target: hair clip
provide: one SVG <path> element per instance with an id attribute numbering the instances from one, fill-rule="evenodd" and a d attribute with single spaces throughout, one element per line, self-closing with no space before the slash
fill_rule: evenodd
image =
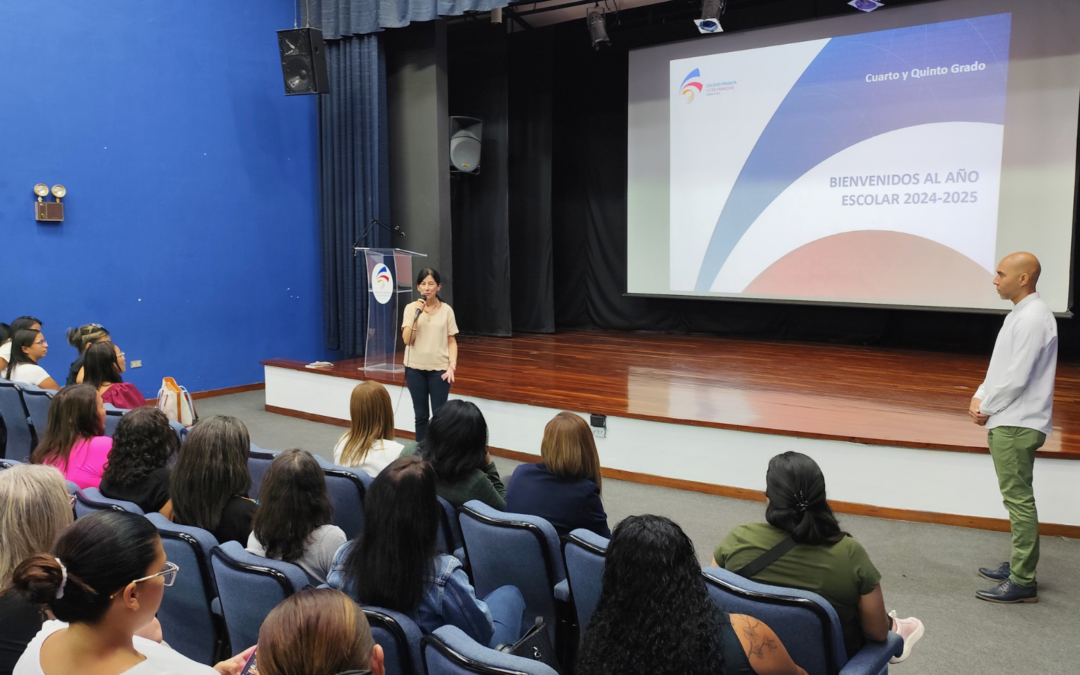
<path id="1" fill-rule="evenodd" d="M 68 577 L 67 569 L 58 557 L 54 558 L 60 566 L 62 573 L 62 581 L 56 593 L 56 599 L 61 599 L 64 595 L 65 588 Z"/>

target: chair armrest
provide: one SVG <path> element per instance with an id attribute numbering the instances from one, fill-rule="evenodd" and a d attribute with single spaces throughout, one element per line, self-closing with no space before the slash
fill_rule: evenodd
<path id="1" fill-rule="evenodd" d="M 857 653 L 840 671 L 840 675 L 878 675 L 886 670 L 890 658 L 901 655 L 903 651 L 903 639 L 897 634 L 890 631 L 885 641 L 881 642 L 870 642 Z"/>

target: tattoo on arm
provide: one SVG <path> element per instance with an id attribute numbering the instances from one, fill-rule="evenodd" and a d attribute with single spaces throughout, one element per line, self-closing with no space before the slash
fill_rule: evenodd
<path id="1" fill-rule="evenodd" d="M 759 658 L 765 658 L 765 651 L 774 651 L 777 647 L 778 643 L 775 637 L 766 634 L 761 628 L 763 624 L 759 621 L 751 617 L 740 617 L 740 624 L 739 631 L 747 640 L 750 644 L 748 651 L 748 656 L 755 656 Z"/>

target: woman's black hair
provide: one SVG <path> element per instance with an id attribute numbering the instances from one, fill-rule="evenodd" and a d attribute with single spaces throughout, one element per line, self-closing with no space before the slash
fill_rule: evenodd
<path id="1" fill-rule="evenodd" d="M 451 400 L 446 403 L 433 415 L 426 437 L 419 446 L 419 452 L 424 459 L 431 463 L 440 479 L 451 482 L 461 479 L 474 469 L 484 469 L 486 465 L 488 432 L 486 422 L 479 408 L 471 402 L 460 400 Z"/>
<path id="2" fill-rule="evenodd" d="M 365 519 L 363 532 L 353 545 L 346 559 L 343 575 L 346 581 L 345 588 L 355 591 L 355 598 L 363 605 L 373 605 L 407 613 L 413 612 L 421 602 L 426 581 L 437 553 L 437 534 L 440 521 L 440 506 L 436 496 L 435 473 L 431 465 L 416 456 L 406 456 L 396 460 L 378 474 L 367 491 L 364 504 Z"/>
<path id="3" fill-rule="evenodd" d="M 155 470 L 166 467 L 172 456 L 178 452 L 180 443 L 165 414 L 156 408 L 144 406 L 127 413 L 120 419 L 113 437 L 113 444 L 104 468 L 103 479 L 116 486 L 130 487 L 135 486 Z"/>
<path id="4" fill-rule="evenodd" d="M 100 324 L 92 323 L 83 325 L 77 328 L 69 328 L 66 333 L 67 340 L 72 347 L 76 348 L 80 355 L 84 354 L 88 346 L 98 341 L 106 340 L 110 339 L 110 332 Z"/>
<path id="5" fill-rule="evenodd" d="M 289 449 L 276 456 L 265 473 L 259 492 L 259 502 L 252 521 L 252 531 L 265 550 L 265 556 L 291 563 L 303 557 L 308 538 L 317 528 L 331 523 L 332 511 L 323 470 L 309 452 L 299 449 Z"/>
<path id="6" fill-rule="evenodd" d="M 724 672 L 722 629 L 728 618 L 710 599 L 693 545 L 688 536 L 672 520 L 656 515 L 629 516 L 616 527 L 607 550 L 600 598 L 585 635 L 576 671 L 593 675 L 621 675 L 625 673 L 648 673 L 652 675 L 716 675 Z"/>
<path id="7" fill-rule="evenodd" d="M 826 499 L 825 479 L 820 468 L 810 456 L 790 451 L 775 456 L 770 460 L 766 477 L 766 496 L 769 501 L 766 511 L 766 521 L 771 525 L 790 534 L 795 543 L 813 545 L 833 544 L 849 534 L 842 530 Z"/>
<path id="8" fill-rule="evenodd" d="M 11 351 L 8 365 L 4 372 L 5 379 L 10 379 L 17 364 L 32 364 L 36 363 L 23 351 L 24 347 L 31 347 L 39 335 L 41 335 L 40 331 L 28 329 L 21 329 L 14 332 L 11 345 Z"/>
<path id="9" fill-rule="evenodd" d="M 87 348 L 84 359 L 84 383 L 90 384 L 97 389 L 106 384 L 115 384 L 123 382 L 115 346 L 111 341 L 102 341 L 92 344 Z"/>
<path id="10" fill-rule="evenodd" d="M 10 328 L 13 335 L 20 330 L 32 329 L 32 326 L 37 325 L 40 327 L 32 330 L 39 330 L 43 323 L 38 319 L 31 316 L 21 316 L 11 322 Z"/>
<path id="11" fill-rule="evenodd" d="M 30 454 L 30 462 L 37 464 L 50 463 L 58 467 L 66 473 L 71 451 L 78 442 L 104 435 L 104 424 L 100 416 L 97 403 L 98 395 L 93 387 L 84 383 L 66 387 L 55 395 L 48 410 L 47 425 L 38 445 Z"/>
<path id="12" fill-rule="evenodd" d="M 18 565 L 13 574 L 13 587 L 27 595 L 35 604 L 47 606 L 58 620 L 70 623 L 96 624 L 104 617 L 112 603 L 110 596 L 123 589 L 134 580 L 144 577 L 157 557 L 159 536 L 156 527 L 142 515 L 111 510 L 94 512 L 78 519 L 60 535 L 51 554 L 37 553 Z M 67 578 L 65 583 L 63 568 L 67 568 Z"/>
<path id="13" fill-rule="evenodd" d="M 12 332 L 11 328 L 8 324 L 4 323 L 0 323 L 0 344 L 7 342 L 12 336 Z"/>
<path id="14" fill-rule="evenodd" d="M 248 430 L 242 421 L 230 416 L 213 416 L 200 421 L 194 425 L 181 446 L 177 462 L 170 474 L 170 491 L 177 522 L 211 531 L 217 529 L 226 503 L 234 496 L 246 496 L 252 484 L 247 464 L 250 453 L 250 440 Z"/>

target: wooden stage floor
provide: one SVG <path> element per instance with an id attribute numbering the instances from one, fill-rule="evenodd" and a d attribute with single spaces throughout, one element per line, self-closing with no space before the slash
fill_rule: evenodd
<path id="1" fill-rule="evenodd" d="M 742 340 L 700 336 L 574 330 L 551 335 L 519 335 L 511 339 L 459 336 L 459 371 L 452 391 L 456 394 L 581 412 L 781 435 L 851 441 L 858 443 L 980 453 L 987 453 L 985 430 L 973 424 L 965 411 L 985 372 L 989 357 L 828 345 Z M 1080 460 L 1080 364 L 1058 363 L 1053 431 L 1039 457 Z M 361 360 L 348 360 L 318 372 L 328 376 L 365 379 Z M 272 359 L 262 364 L 313 372 L 298 361 Z M 402 376 L 376 375 L 369 379 L 402 385 Z"/>

